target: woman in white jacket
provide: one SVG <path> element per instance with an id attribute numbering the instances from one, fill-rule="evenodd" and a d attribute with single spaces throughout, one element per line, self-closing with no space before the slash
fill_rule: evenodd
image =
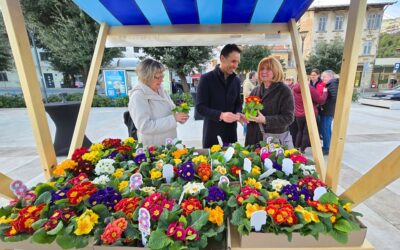
<path id="1" fill-rule="evenodd" d="M 177 137 L 177 122 L 183 124 L 188 120 L 189 116 L 184 113 L 178 113 L 174 114 L 172 110 L 175 106 L 170 97 L 162 87 L 164 66 L 159 62 L 152 59 L 144 59 L 137 67 L 137 71 L 139 82 L 132 90 L 130 93 L 130 99 L 128 108 L 133 121 L 137 129 L 138 139 L 141 142 L 146 146 L 153 145 L 164 145 L 167 138 L 173 139 Z"/>

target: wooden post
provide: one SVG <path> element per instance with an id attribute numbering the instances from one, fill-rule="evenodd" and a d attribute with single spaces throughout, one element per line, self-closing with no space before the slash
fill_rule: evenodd
<path id="1" fill-rule="evenodd" d="M 50 178 L 52 174 L 52 168 L 57 164 L 57 160 L 45 112 L 44 106 L 34 63 L 23 16 L 19 1 L 15 0 L 1 0 L 0 5 L 3 15 L 5 25 L 9 39 L 14 59 L 26 105 L 29 116 L 32 124 L 32 128 L 38 151 L 42 165 L 45 177 Z"/>
<path id="2" fill-rule="evenodd" d="M 316 168 L 322 180 L 325 180 L 326 170 L 325 163 L 318 131 L 316 120 L 310 93 L 309 86 L 305 69 L 304 58 L 301 49 L 300 35 L 297 29 L 296 23 L 294 19 L 289 20 L 289 29 L 293 46 L 294 54 L 296 62 L 299 82 L 300 82 L 302 98 L 304 106 L 307 124 L 311 145 L 312 152 L 316 166 Z"/>
<path id="3" fill-rule="evenodd" d="M 108 34 L 109 28 L 106 23 L 102 23 L 99 32 L 90 68 L 83 96 L 82 101 L 76 123 L 74 132 L 69 151 L 68 158 L 71 158 L 73 153 L 75 149 L 81 147 L 87 125 L 88 120 L 89 112 L 91 108 L 93 98 L 95 91 L 96 86 L 99 72 L 104 52 L 106 39 Z"/>
<path id="4" fill-rule="evenodd" d="M 16 197 L 10 189 L 10 185 L 13 181 L 13 179 L 12 179 L 6 175 L 0 173 L 0 197 L 1 197 L 8 199 L 12 199 Z"/>
<path id="5" fill-rule="evenodd" d="M 396 146 L 398 147 L 393 151 L 370 170 L 344 192 L 340 197 L 345 198 L 350 200 L 354 203 L 353 206 L 356 206 L 377 192 L 384 188 L 392 182 L 400 178 L 400 146 Z"/>
<path id="6" fill-rule="evenodd" d="M 336 108 L 334 116 L 334 123 L 332 137 L 330 145 L 330 152 L 328 158 L 328 165 L 326 182 L 335 192 L 337 189 L 343 154 L 345 140 L 349 117 L 349 112 L 351 104 L 355 77 L 359 54 L 364 20 L 366 10 L 367 0 L 360 0 L 358 1 L 350 1 L 350 8 L 348 18 L 349 18 L 346 32 L 346 36 L 344 44 L 344 51 L 341 68 L 340 75 L 338 93 L 336 104 Z"/>

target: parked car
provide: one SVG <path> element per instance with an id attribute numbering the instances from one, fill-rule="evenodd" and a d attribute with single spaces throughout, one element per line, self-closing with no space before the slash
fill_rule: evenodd
<path id="1" fill-rule="evenodd" d="M 400 102 L 400 86 L 398 86 L 390 90 L 387 90 L 379 92 L 372 96 L 382 99 L 391 100 L 399 100 Z"/>

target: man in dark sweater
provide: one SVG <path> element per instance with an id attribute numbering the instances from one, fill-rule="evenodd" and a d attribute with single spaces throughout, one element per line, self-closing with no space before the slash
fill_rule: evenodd
<path id="1" fill-rule="evenodd" d="M 214 70 L 207 73 L 201 76 L 197 92 L 196 108 L 199 114 L 204 116 L 203 131 L 203 148 L 209 148 L 213 145 L 218 144 L 217 136 L 219 135 L 224 143 L 233 143 L 237 141 L 237 121 L 244 122 L 244 117 L 241 113 L 242 107 L 240 96 L 240 79 L 234 72 L 237 68 L 240 61 L 240 56 L 241 50 L 236 44 L 227 44 L 222 50 L 220 56 L 221 64 L 216 66 Z"/>
<path id="2" fill-rule="evenodd" d="M 320 109 L 320 116 L 321 128 L 323 143 L 323 147 L 322 147 L 324 155 L 328 155 L 330 146 L 332 131 L 332 123 L 335 111 L 336 102 L 338 89 L 338 85 L 339 79 L 335 78 L 335 73 L 331 70 L 326 70 L 321 75 L 323 82 L 326 83 L 326 87 L 328 91 L 328 95 L 325 104 L 322 105 Z"/>

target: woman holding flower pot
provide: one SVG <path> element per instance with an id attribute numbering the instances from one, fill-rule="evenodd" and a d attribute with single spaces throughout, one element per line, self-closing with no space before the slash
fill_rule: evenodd
<path id="1" fill-rule="evenodd" d="M 292 92 L 288 86 L 282 82 L 284 76 L 282 67 L 279 61 L 273 57 L 269 56 L 261 60 L 258 66 L 258 79 L 261 84 L 254 89 L 251 93 L 251 96 L 258 96 L 261 100 L 263 107 L 256 117 L 250 117 L 245 142 L 246 145 L 251 145 L 263 140 L 265 141 L 268 137 L 272 137 L 274 142 L 276 142 L 286 146 L 289 148 L 293 148 L 293 143 L 291 135 L 289 131 L 289 126 L 294 120 L 294 104 Z"/>
<path id="2" fill-rule="evenodd" d="M 164 67 L 161 63 L 152 59 L 145 59 L 137 66 L 137 71 L 139 82 L 132 90 L 130 93 L 129 103 L 128 108 L 133 121 L 137 128 L 138 140 L 146 146 L 151 145 L 164 145 L 167 138 L 171 138 L 172 139 L 177 137 L 177 122 L 182 124 L 186 122 L 189 117 L 187 114 L 179 112 L 174 114 L 172 110 L 176 107 L 170 97 L 162 87 Z"/>

